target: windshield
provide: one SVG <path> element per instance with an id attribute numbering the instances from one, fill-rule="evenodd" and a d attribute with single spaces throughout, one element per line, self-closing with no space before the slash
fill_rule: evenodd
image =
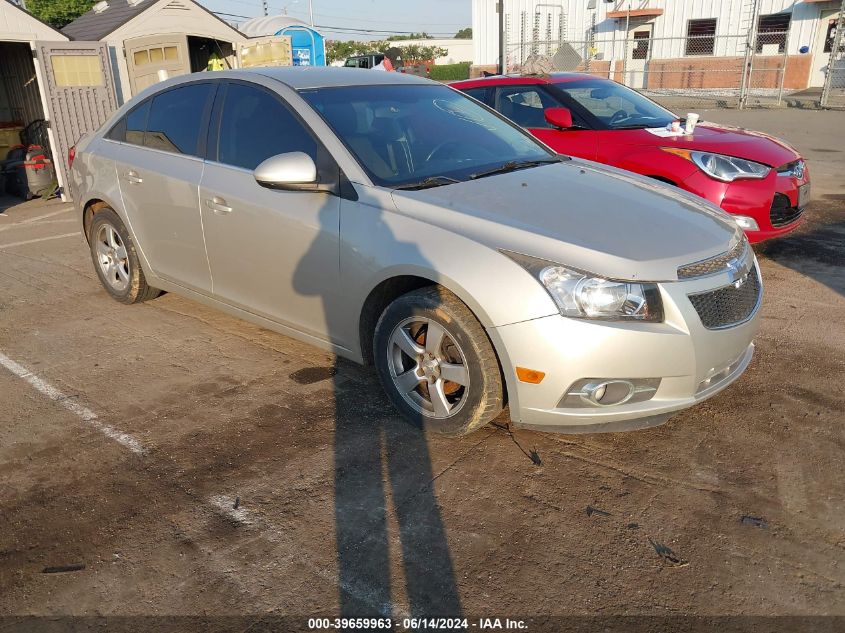
<path id="1" fill-rule="evenodd" d="M 376 185 L 392 187 L 421 183 L 441 185 L 454 181 L 462 181 L 486 171 L 495 170 L 506 164 L 513 165 L 554 159 L 555 155 L 516 127 L 462 94 L 444 86 L 434 85 L 374 85 L 326 88 L 300 91 L 301 96 L 317 110 L 354 155 Z"/>
<path id="2" fill-rule="evenodd" d="M 555 88 L 570 98 L 606 127 L 610 129 L 623 129 L 653 127 L 664 127 L 678 118 L 675 115 L 632 89 L 610 81 L 588 79 L 554 84 Z"/>

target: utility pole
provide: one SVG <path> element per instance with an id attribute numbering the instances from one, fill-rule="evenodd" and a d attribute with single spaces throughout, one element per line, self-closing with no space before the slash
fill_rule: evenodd
<path id="1" fill-rule="evenodd" d="M 498 75 L 504 75 L 506 71 L 504 38 L 504 4 L 505 0 L 499 0 L 496 4 L 498 15 L 498 33 L 499 39 L 498 44 L 499 52 Z"/>
<path id="2" fill-rule="evenodd" d="M 313 28 L 315 24 L 314 23 L 313 2 L 313 0 L 309 0 L 310 25 Z"/>

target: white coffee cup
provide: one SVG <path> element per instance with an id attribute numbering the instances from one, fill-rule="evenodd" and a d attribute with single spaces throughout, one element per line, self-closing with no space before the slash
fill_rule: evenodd
<path id="1" fill-rule="evenodd" d="M 687 113 L 686 118 L 685 126 L 685 130 L 687 134 L 692 134 L 699 120 L 699 115 L 695 113 Z"/>

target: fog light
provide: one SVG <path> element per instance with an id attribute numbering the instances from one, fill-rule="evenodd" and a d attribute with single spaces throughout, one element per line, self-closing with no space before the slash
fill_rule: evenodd
<path id="1" fill-rule="evenodd" d="M 754 231 L 758 231 L 759 227 L 756 221 L 752 218 L 748 216 L 734 215 L 733 217 L 738 226 L 740 226 L 744 230 Z"/>
<path id="2" fill-rule="evenodd" d="M 579 380 L 572 384 L 558 404 L 558 408 L 604 407 L 618 406 L 628 403 L 642 402 L 651 399 L 655 394 L 661 382 L 660 378 L 637 379 L 585 378 Z"/>

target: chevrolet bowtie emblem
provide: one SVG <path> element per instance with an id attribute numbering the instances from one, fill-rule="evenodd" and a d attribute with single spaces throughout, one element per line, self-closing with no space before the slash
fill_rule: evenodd
<path id="1" fill-rule="evenodd" d="M 743 261 L 737 258 L 729 260 L 726 264 L 730 283 L 739 288 L 746 280 L 750 271 L 750 267 L 747 261 Z"/>

